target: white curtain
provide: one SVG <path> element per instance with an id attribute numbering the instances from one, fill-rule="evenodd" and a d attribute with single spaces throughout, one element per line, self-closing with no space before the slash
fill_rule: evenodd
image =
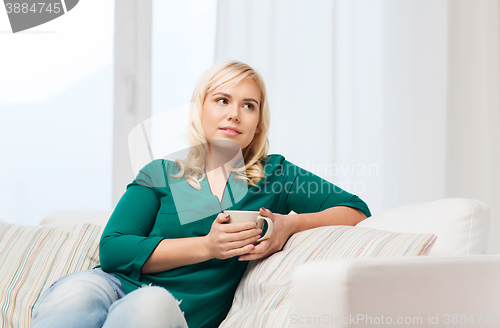
<path id="1" fill-rule="evenodd" d="M 500 0 L 356 0 L 321 0 L 313 1 L 291 0 L 219 0 L 215 60 L 237 59 L 252 65 L 264 75 L 269 95 L 272 116 L 270 138 L 272 151 L 358 195 L 366 201 L 374 214 L 393 207 L 447 197 L 479 198 L 491 207 L 492 231 L 487 253 L 500 253 L 500 54 Z"/>

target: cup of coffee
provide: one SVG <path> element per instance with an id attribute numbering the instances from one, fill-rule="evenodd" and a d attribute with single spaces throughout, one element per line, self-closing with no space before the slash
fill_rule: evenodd
<path id="1" fill-rule="evenodd" d="M 228 215 L 229 213 L 230 217 L 227 223 L 240 223 L 249 221 L 257 223 L 256 229 L 263 229 L 264 221 L 268 222 L 267 223 L 267 230 L 264 236 L 258 239 L 256 242 L 257 243 L 268 238 L 271 234 L 273 230 L 273 221 L 269 218 L 260 215 L 260 211 L 246 211 L 231 210 L 223 212 Z"/>

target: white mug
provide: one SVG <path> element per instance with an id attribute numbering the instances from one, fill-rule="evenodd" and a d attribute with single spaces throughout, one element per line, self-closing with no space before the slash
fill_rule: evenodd
<path id="1" fill-rule="evenodd" d="M 266 221 L 268 227 L 265 235 L 257 240 L 256 243 L 266 239 L 270 236 L 273 230 L 273 221 L 267 217 L 261 216 L 259 211 L 246 211 L 231 210 L 227 211 L 224 211 L 224 214 L 229 214 L 230 216 L 228 223 L 239 223 L 251 221 L 252 222 L 257 222 L 256 229 L 262 229 L 264 221 Z"/>

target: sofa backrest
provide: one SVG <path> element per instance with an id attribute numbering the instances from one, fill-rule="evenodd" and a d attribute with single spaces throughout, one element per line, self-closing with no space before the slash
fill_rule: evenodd
<path id="1" fill-rule="evenodd" d="M 44 217 L 40 224 L 41 225 L 47 225 L 68 228 L 72 228 L 75 224 L 82 223 L 91 223 L 103 226 L 104 227 L 109 219 L 112 213 L 111 209 L 107 210 L 95 211 L 66 211 L 56 212 Z"/>
<path id="2" fill-rule="evenodd" d="M 362 221 L 357 226 L 397 232 L 420 233 L 434 233 L 437 238 L 428 255 L 445 256 L 484 254 L 487 245 L 490 229 L 490 211 L 488 206 L 483 202 L 471 199 L 453 198 L 446 198 L 434 201 L 409 205 L 391 209 L 378 213 L 369 218 Z M 44 218 L 40 224 L 66 227 L 70 228 L 77 223 L 93 223 L 105 226 L 112 213 L 112 209 L 100 211 L 66 211 L 54 213 Z"/>
<path id="3" fill-rule="evenodd" d="M 428 233 L 434 233 L 437 238 L 429 253 L 430 256 L 452 256 L 476 254 L 484 254 L 487 245 L 490 229 L 490 211 L 488 206 L 483 202 L 471 199 L 451 198 L 446 198 L 435 201 L 414 204 L 386 210 L 362 221 L 356 226 L 399 232 Z"/>

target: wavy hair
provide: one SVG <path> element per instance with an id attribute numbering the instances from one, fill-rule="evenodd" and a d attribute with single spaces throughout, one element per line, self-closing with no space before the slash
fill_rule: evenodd
<path id="1" fill-rule="evenodd" d="M 208 151 L 207 143 L 201 123 L 203 105 L 206 97 L 210 92 L 223 84 L 231 86 L 246 78 L 250 78 L 255 81 L 261 92 L 261 99 L 259 111 L 259 120 L 258 127 L 260 131 L 256 134 L 251 142 L 242 152 L 245 166 L 230 170 L 237 173 L 236 178 L 246 180 L 248 187 L 252 186 L 265 177 L 264 167 L 262 163 L 269 150 L 268 134 L 270 123 L 270 114 L 265 85 L 261 75 L 247 64 L 231 60 L 218 63 L 205 72 L 200 78 L 193 92 L 186 138 L 191 148 L 186 159 L 182 160 L 175 160 L 180 171 L 176 174 L 170 174 L 175 178 L 183 177 L 194 189 L 201 190 L 200 182 L 205 178 L 204 164 L 205 156 Z"/>

